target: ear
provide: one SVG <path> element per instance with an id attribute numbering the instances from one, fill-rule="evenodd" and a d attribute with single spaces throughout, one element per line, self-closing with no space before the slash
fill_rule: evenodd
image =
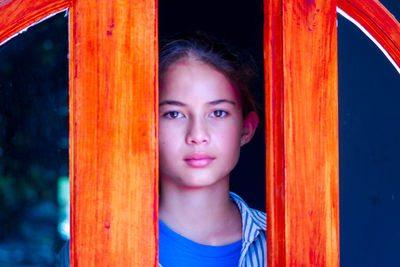
<path id="1" fill-rule="evenodd" d="M 259 119 L 257 113 L 253 111 L 252 111 L 244 118 L 243 122 L 243 126 L 242 135 L 240 141 L 240 146 L 242 146 L 248 143 L 252 138 L 253 137 L 259 122 Z"/>

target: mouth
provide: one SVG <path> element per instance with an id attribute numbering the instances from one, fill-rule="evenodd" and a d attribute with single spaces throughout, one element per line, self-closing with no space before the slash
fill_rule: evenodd
<path id="1" fill-rule="evenodd" d="M 202 168 L 208 166 L 215 158 L 206 154 L 202 153 L 193 153 L 195 154 L 191 154 L 185 157 L 184 160 L 188 166 L 195 168 Z"/>

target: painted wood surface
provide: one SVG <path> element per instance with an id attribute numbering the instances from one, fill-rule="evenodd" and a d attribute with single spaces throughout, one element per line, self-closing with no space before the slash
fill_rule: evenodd
<path id="1" fill-rule="evenodd" d="M 53 14 L 63 10 L 70 6 L 70 0 L 0 0 L 0 45 L 11 37 L 35 23 Z"/>
<path id="2" fill-rule="evenodd" d="M 268 232 L 268 266 L 339 266 L 339 261 L 338 137 L 337 55 L 336 8 L 336 1 L 331 0 L 289 1 L 275 0 L 269 1 L 265 0 L 265 19 L 264 38 L 266 90 L 267 192 Z"/>
<path id="3" fill-rule="evenodd" d="M 158 204 L 158 156 L 157 133 L 158 100 L 157 85 L 158 48 L 157 29 L 157 2 L 153 0 L 73 0 L 70 12 L 70 164 L 71 190 L 71 266 L 157 266 L 158 228 L 157 220 Z"/>
<path id="4" fill-rule="evenodd" d="M 345 12 L 359 23 L 382 45 L 399 67 L 400 67 L 400 24 L 390 12 L 377 0 L 365 0 L 361 1 L 357 0 L 337 0 L 338 7 Z"/>
<path id="5" fill-rule="evenodd" d="M 286 266 L 285 217 L 285 193 L 284 156 L 284 130 L 283 123 L 284 85 L 283 80 L 284 76 L 283 69 L 283 43 L 282 5 L 281 1 L 264 1 L 264 66 L 265 74 L 266 138 L 266 149 L 267 153 L 266 162 L 266 183 L 267 231 L 267 238 L 268 266 Z"/>

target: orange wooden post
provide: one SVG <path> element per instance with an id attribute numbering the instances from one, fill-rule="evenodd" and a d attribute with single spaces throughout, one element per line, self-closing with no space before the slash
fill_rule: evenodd
<path id="1" fill-rule="evenodd" d="M 158 177 L 157 118 L 158 104 L 157 83 L 157 7 L 155 0 L 73 0 L 70 12 L 70 164 L 71 190 L 71 266 L 158 266 L 157 252 L 158 242 L 157 233 Z"/>
<path id="2" fill-rule="evenodd" d="M 338 136 L 337 56 L 336 9 L 336 0 L 315 0 L 299 1 L 265 0 L 264 48 L 265 52 L 267 150 L 267 168 L 268 266 L 339 266 L 339 261 Z"/>

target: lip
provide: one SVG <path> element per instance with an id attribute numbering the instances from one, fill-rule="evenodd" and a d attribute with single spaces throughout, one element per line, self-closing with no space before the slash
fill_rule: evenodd
<path id="1" fill-rule="evenodd" d="M 187 162 L 185 163 L 191 167 L 196 168 L 202 168 L 208 166 L 215 158 L 205 153 L 194 153 L 186 156 L 185 155 L 184 161 Z"/>

